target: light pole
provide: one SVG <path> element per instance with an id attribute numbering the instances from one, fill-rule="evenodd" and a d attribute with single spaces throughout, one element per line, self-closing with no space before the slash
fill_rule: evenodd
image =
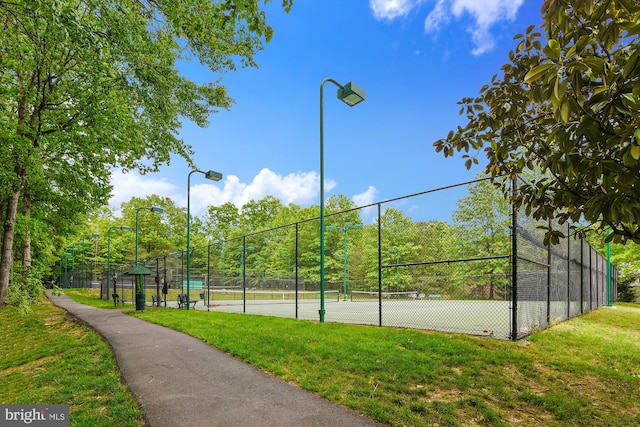
<path id="1" fill-rule="evenodd" d="M 84 249 L 87 244 L 88 246 L 88 243 L 83 240 L 79 244 L 81 248 L 81 277 L 80 284 L 82 288 L 85 288 L 85 264 Z"/>
<path id="2" fill-rule="evenodd" d="M 347 301 L 346 295 L 347 293 L 347 230 L 352 229 L 357 230 L 362 229 L 362 225 L 355 225 L 351 222 L 346 222 L 343 227 L 338 228 L 335 226 L 329 226 L 328 229 L 330 231 L 341 231 L 344 235 L 344 247 L 343 251 L 344 265 L 344 274 L 343 276 L 344 280 L 343 291 L 344 295 L 343 297 L 343 301 Z"/>
<path id="3" fill-rule="evenodd" d="M 611 244 L 609 240 L 607 243 L 607 307 L 611 307 L 611 251 Z M 608 237 L 611 233 L 610 229 L 607 234 Z"/>
<path id="4" fill-rule="evenodd" d="M 222 174 L 218 172 L 211 170 L 206 172 L 199 170 L 193 170 L 188 174 L 187 193 L 187 267 L 186 265 L 187 273 L 187 288 L 186 309 L 189 310 L 190 306 L 190 263 L 191 259 L 190 236 L 190 183 L 191 175 L 195 173 L 200 173 L 204 174 L 206 179 L 217 181 L 222 180 Z"/>
<path id="5" fill-rule="evenodd" d="M 395 274 L 396 278 L 396 292 L 399 292 L 399 267 L 397 266 L 399 263 L 399 255 L 400 257 L 398 250 L 395 248 L 390 248 L 388 253 L 394 254 L 396 258 L 396 270 Z"/>
<path id="6" fill-rule="evenodd" d="M 324 221 L 324 145 L 323 90 L 325 83 L 330 82 L 338 87 L 337 97 L 351 107 L 365 100 L 365 91 L 352 82 L 342 85 L 336 81 L 330 78 L 325 78 L 320 85 L 320 311 L 319 309 L 320 322 L 324 322 L 325 312 L 324 290 L 325 286 L 324 281 L 324 234 L 325 230 Z"/>
<path id="7" fill-rule="evenodd" d="M 465 290 L 464 292 L 465 284 L 465 260 L 464 262 L 465 255 L 465 251 L 464 242 L 460 241 L 459 241 L 455 244 L 461 246 L 461 253 L 462 263 L 461 267 L 462 271 L 462 298 L 464 301 L 464 296 Z"/>
<path id="8" fill-rule="evenodd" d="M 110 238 L 111 230 L 114 229 L 118 229 L 127 231 L 131 231 L 131 228 L 127 226 L 111 226 L 108 230 L 108 247 L 107 270 L 107 285 L 106 292 L 107 300 L 109 300 L 110 294 L 110 290 L 109 288 L 111 279 L 110 262 Z"/>
<path id="9" fill-rule="evenodd" d="M 85 263 L 85 256 L 84 251 L 85 245 L 89 245 L 87 244 L 89 243 L 84 241 L 85 236 L 90 236 L 94 238 L 94 239 L 98 237 L 99 237 L 99 233 L 88 233 L 82 235 L 82 240 L 81 244 L 82 248 L 82 287 L 86 289 L 86 284 Z"/>
<path id="10" fill-rule="evenodd" d="M 288 253 L 281 253 L 281 257 L 286 257 L 287 259 L 287 283 L 286 288 L 289 288 L 290 276 L 290 258 Z"/>
<path id="11" fill-rule="evenodd" d="M 136 310 L 143 311 L 145 306 L 144 279 L 144 275 L 136 275 L 135 280 L 136 278 Z M 154 213 L 160 213 L 164 212 L 163 208 L 154 206 L 152 207 L 141 207 L 136 209 L 135 236 L 135 266 L 138 267 L 138 236 L 139 212 L 142 210 L 148 210 Z"/>
<path id="12" fill-rule="evenodd" d="M 75 274 L 75 252 L 79 249 L 74 246 L 71 247 L 66 249 L 71 256 L 72 262 L 72 263 L 70 282 L 70 287 L 74 287 L 75 283 L 74 272 Z"/>
<path id="13" fill-rule="evenodd" d="M 67 283 L 68 267 L 68 261 L 71 256 L 72 256 L 68 251 L 67 253 L 66 249 L 62 256 L 62 260 L 64 261 L 64 277 L 60 277 L 60 282 L 59 284 L 61 288 L 64 288 L 66 281 Z"/>

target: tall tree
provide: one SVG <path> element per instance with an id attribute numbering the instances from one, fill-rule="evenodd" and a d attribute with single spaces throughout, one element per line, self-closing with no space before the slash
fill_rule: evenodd
<path id="1" fill-rule="evenodd" d="M 478 161 L 479 151 L 484 148 L 488 161 L 486 171 L 495 177 L 518 174 L 526 170 L 538 171 L 511 197 L 517 207 L 523 206 L 538 219 L 556 219 L 561 222 L 585 220 L 601 231 L 612 229 L 610 239 L 617 242 L 633 241 L 640 244 L 640 188 L 637 184 L 640 168 L 640 53 L 638 37 L 640 33 L 640 3 L 632 0 L 545 0 L 542 7 L 544 37 L 531 26 L 522 34 L 516 35 L 517 46 L 509 55 L 510 62 L 502 67 L 502 78 L 495 77 L 481 89 L 479 98 L 463 98 L 461 111 L 468 119 L 468 124 L 435 143 L 436 150 L 447 157 L 464 150 L 467 168 Z M 559 231 L 549 230 L 546 239 L 556 242 L 561 235 Z M 501 183 L 507 190 L 508 178 Z"/>
<path id="2" fill-rule="evenodd" d="M 17 0 L 0 2 L 0 121 L 3 131 L 0 137 L 0 158 L 5 166 L 0 174 L 0 210 L 3 222 L 0 256 L 0 306 L 5 302 L 13 260 L 15 226 L 21 201 L 38 195 L 37 190 L 26 193 L 25 189 L 38 188 L 43 192 L 64 193 L 66 188 L 74 188 L 78 197 L 90 204 L 104 202 L 110 171 L 113 166 L 145 172 L 155 170 L 173 154 L 181 155 L 191 164 L 192 148 L 177 137 L 181 117 L 191 120 L 200 126 L 207 126 L 210 114 L 221 108 L 229 108 L 233 101 L 219 81 L 198 84 L 179 75 L 176 62 L 194 57 L 216 74 L 235 70 L 236 66 L 256 66 L 254 55 L 273 34 L 258 0 L 232 1 L 210 1 L 188 0 L 169 2 L 130 0 Z M 287 11 L 292 0 L 283 0 L 282 5 Z"/>
<path id="3" fill-rule="evenodd" d="M 511 220 L 510 213 L 510 205 L 495 187 L 488 180 L 481 180 L 468 185 L 468 195 L 458 200 L 457 207 L 453 214 L 453 218 L 458 240 L 453 243 L 460 245 L 461 251 L 465 253 L 465 258 L 476 257 L 491 257 L 503 255 L 507 255 L 511 252 L 510 229 Z M 478 276 L 466 285 L 479 291 L 488 288 L 488 297 L 493 300 L 496 286 L 509 271 L 509 261 L 504 259 L 492 259 L 479 262 L 467 262 L 465 266 L 469 277 Z"/>
<path id="4" fill-rule="evenodd" d="M 232 230 L 238 230 L 240 226 L 240 215 L 237 207 L 229 201 L 220 206 L 209 206 L 204 217 L 204 222 L 212 241 L 218 242 L 232 238 Z"/>

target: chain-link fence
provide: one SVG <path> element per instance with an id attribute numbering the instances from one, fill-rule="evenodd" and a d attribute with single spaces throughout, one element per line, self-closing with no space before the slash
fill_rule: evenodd
<path id="1" fill-rule="evenodd" d="M 482 179 L 386 201 L 342 212 L 327 212 L 325 220 L 325 284 L 320 283 L 320 260 L 319 217 L 202 247 L 192 248 L 188 273 L 186 251 L 173 253 L 144 263 L 154 273 L 145 278 L 146 302 L 156 305 L 318 320 L 322 310 L 326 321 L 426 329 L 516 339 L 526 336 L 533 331 L 611 303 L 617 294 L 617 271 L 608 267 L 607 260 L 584 240 L 575 238 L 567 224 L 563 229 L 566 238 L 558 245 L 545 245 L 543 225 L 511 207 L 489 180 Z M 129 301 L 133 301 L 133 279 L 125 274 L 132 266 L 111 266 L 111 283 L 104 273 L 101 286 L 104 299 L 110 298 L 114 288 Z M 437 205 L 440 219 L 429 216 Z"/>

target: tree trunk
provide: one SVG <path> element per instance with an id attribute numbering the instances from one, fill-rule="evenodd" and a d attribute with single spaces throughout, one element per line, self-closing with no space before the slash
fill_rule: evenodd
<path id="1" fill-rule="evenodd" d="M 23 170 L 19 170 L 20 184 L 14 187 L 7 200 L 5 218 L 3 230 L 2 245 L 0 249 L 0 307 L 6 305 L 10 275 L 13 262 L 13 247 L 18 207 L 21 191 L 26 179 L 26 172 Z"/>

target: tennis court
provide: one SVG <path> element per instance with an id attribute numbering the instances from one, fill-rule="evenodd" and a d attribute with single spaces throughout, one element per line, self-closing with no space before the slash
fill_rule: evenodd
<path id="1" fill-rule="evenodd" d="M 189 269 L 184 262 L 184 251 L 167 254 L 145 262 L 153 274 L 147 278 L 149 302 L 152 294 L 160 295 L 161 289 L 170 291 L 167 306 L 177 306 L 176 295 L 188 293 L 198 310 L 242 313 L 310 320 L 420 329 L 488 336 L 504 339 L 519 339 L 533 332 L 615 301 L 617 272 L 608 260 L 567 224 L 554 224 L 567 237 L 554 246 L 544 242 L 544 229 L 551 224 L 538 221 L 512 206 L 498 202 L 489 228 L 484 227 L 486 215 L 479 211 L 451 221 L 415 220 L 406 214 L 410 206 L 440 204 L 442 195 L 455 190 L 464 201 L 465 194 L 480 191 L 492 200 L 495 189 L 485 178 L 325 215 L 327 223 L 324 266 L 319 264 L 317 243 L 319 218 L 310 218 L 192 249 Z M 112 281 L 102 285 L 104 299 L 110 299 L 109 288 L 133 292 L 126 274 L 131 267 L 117 269 L 111 265 Z M 320 316 L 320 289 L 327 291 L 324 295 L 324 316 Z M 459 211 L 457 205 L 452 207 L 452 214 Z M 68 283 L 68 277 L 62 277 L 62 283 Z"/>
<path id="2" fill-rule="evenodd" d="M 511 328 L 511 310 L 509 301 L 439 300 L 420 299 L 415 292 L 397 293 L 385 293 L 380 301 L 369 298 L 356 297 L 352 299 L 350 295 L 345 302 L 343 294 L 336 291 L 325 291 L 325 321 L 413 328 L 492 336 L 499 338 L 508 338 Z M 246 300 L 242 300 L 242 291 L 216 291 L 210 294 L 209 310 L 233 313 L 242 313 L 313 320 L 319 320 L 320 299 L 319 292 L 307 291 L 298 293 L 297 305 L 294 291 L 266 291 L 246 290 Z M 203 304 L 199 309 L 207 309 Z"/>

